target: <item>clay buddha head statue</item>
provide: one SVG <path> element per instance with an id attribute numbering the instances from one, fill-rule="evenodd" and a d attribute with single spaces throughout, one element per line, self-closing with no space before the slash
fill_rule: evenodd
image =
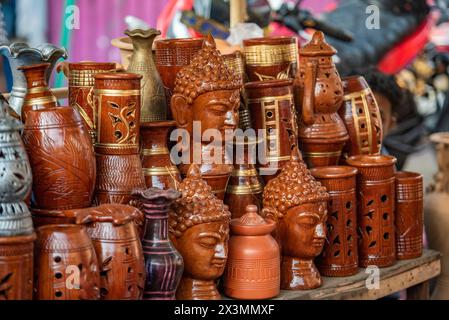
<path id="1" fill-rule="evenodd" d="M 235 130 L 238 124 L 238 111 L 240 104 L 240 93 L 243 83 L 241 77 L 226 65 L 220 53 L 216 48 L 213 38 L 210 35 L 204 42 L 202 49 L 198 52 L 189 65 L 183 68 L 177 75 L 175 82 L 174 94 L 171 99 L 171 108 L 173 116 L 177 123 L 177 127 L 187 129 L 192 136 L 193 124 L 194 120 L 201 122 L 201 135 L 208 129 L 216 129 L 220 130 L 224 139 L 224 130 L 229 129 Z"/>
<path id="2" fill-rule="evenodd" d="M 277 222 L 277 232 L 276 237 L 281 248 L 282 256 L 282 273 L 281 288 L 291 290 L 316 288 L 321 285 L 321 277 L 312 261 L 322 252 L 326 236 L 324 224 L 327 216 L 327 203 L 329 196 L 325 187 L 315 180 L 302 160 L 297 147 L 292 152 L 291 160 L 284 167 L 279 175 L 268 183 L 263 194 L 263 215 Z"/>
<path id="3" fill-rule="evenodd" d="M 183 277 L 177 291 L 177 299 L 221 299 L 216 287 L 216 281 L 223 273 L 227 259 L 229 232 L 229 226 L 231 215 L 227 206 L 212 193 L 211 188 L 201 177 L 200 171 L 197 165 L 192 164 L 186 177 L 177 189 L 182 193 L 182 197 L 175 202 L 169 218 L 169 225 L 170 239 L 183 258 L 185 267 Z"/>

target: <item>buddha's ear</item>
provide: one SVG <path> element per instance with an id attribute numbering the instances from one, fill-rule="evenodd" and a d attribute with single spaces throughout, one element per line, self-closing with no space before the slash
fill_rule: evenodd
<path id="1" fill-rule="evenodd" d="M 187 126 L 188 124 L 192 122 L 192 118 L 191 109 L 185 97 L 179 94 L 174 94 L 171 99 L 171 109 L 174 120 L 177 122 L 177 127 L 183 128 Z"/>

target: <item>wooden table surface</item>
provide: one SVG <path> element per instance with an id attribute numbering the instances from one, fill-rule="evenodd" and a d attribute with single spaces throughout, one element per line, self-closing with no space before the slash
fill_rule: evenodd
<path id="1" fill-rule="evenodd" d="M 312 290 L 296 291 L 281 291 L 281 294 L 275 299 L 282 300 L 311 300 L 328 299 L 332 300 L 353 299 L 378 299 L 406 289 L 408 299 L 429 299 L 429 280 L 439 275 L 441 271 L 440 253 L 432 250 L 424 250 L 423 255 L 419 258 L 411 260 L 405 260 L 397 261 L 396 264 L 390 267 L 378 269 L 380 276 L 378 289 L 368 289 L 366 283 L 367 277 L 372 277 L 372 273 L 365 273 L 366 269 L 360 269 L 359 273 L 353 276 L 347 277 L 323 277 L 323 284 L 320 288 Z"/>

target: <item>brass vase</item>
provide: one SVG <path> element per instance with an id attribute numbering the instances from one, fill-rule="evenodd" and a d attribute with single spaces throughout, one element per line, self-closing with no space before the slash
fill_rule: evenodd
<path id="1" fill-rule="evenodd" d="M 134 52 L 127 70 L 129 72 L 142 75 L 141 88 L 141 122 L 163 121 L 167 119 L 167 106 L 165 98 L 164 89 L 161 79 L 153 59 L 152 50 L 153 43 L 156 36 L 160 35 L 160 31 L 153 29 L 145 30 L 136 29 L 124 31 L 130 37 L 134 48 Z"/>

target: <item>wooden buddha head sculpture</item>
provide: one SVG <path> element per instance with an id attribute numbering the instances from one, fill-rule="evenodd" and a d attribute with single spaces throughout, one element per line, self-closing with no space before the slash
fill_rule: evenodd
<path id="1" fill-rule="evenodd" d="M 321 277 L 313 262 L 323 249 L 324 243 L 326 237 L 324 224 L 327 216 L 327 203 L 329 196 L 325 188 L 313 178 L 300 156 L 298 149 L 294 148 L 291 159 L 285 166 L 277 177 L 269 182 L 264 190 L 263 201 L 264 208 L 262 214 L 277 222 L 277 232 L 276 237 L 281 248 L 282 257 L 281 280 L 281 288 L 289 290 L 310 289 L 321 286 Z"/>
<path id="2" fill-rule="evenodd" d="M 204 42 L 202 49 L 198 52 L 189 65 L 183 68 L 177 75 L 175 82 L 174 94 L 171 100 L 171 109 L 173 116 L 177 123 L 177 127 L 187 129 L 192 136 L 193 125 L 193 121 L 197 121 L 201 122 L 201 135 L 208 129 L 216 129 L 220 130 L 224 138 L 224 130 L 229 129 L 235 130 L 238 124 L 238 111 L 240 104 L 240 91 L 243 85 L 241 77 L 226 65 L 221 55 L 217 49 L 213 38 L 210 35 Z"/>
<path id="3" fill-rule="evenodd" d="M 185 264 L 183 277 L 177 291 L 176 298 L 183 300 L 196 300 L 221 299 L 216 287 L 216 280 L 223 274 L 227 259 L 228 250 L 229 226 L 231 215 L 227 206 L 212 193 L 211 188 L 201 177 L 198 165 L 192 164 L 186 178 L 181 183 L 178 190 L 182 193 L 182 197 L 175 202 L 169 218 L 169 225 L 170 239 L 183 258 Z"/>

